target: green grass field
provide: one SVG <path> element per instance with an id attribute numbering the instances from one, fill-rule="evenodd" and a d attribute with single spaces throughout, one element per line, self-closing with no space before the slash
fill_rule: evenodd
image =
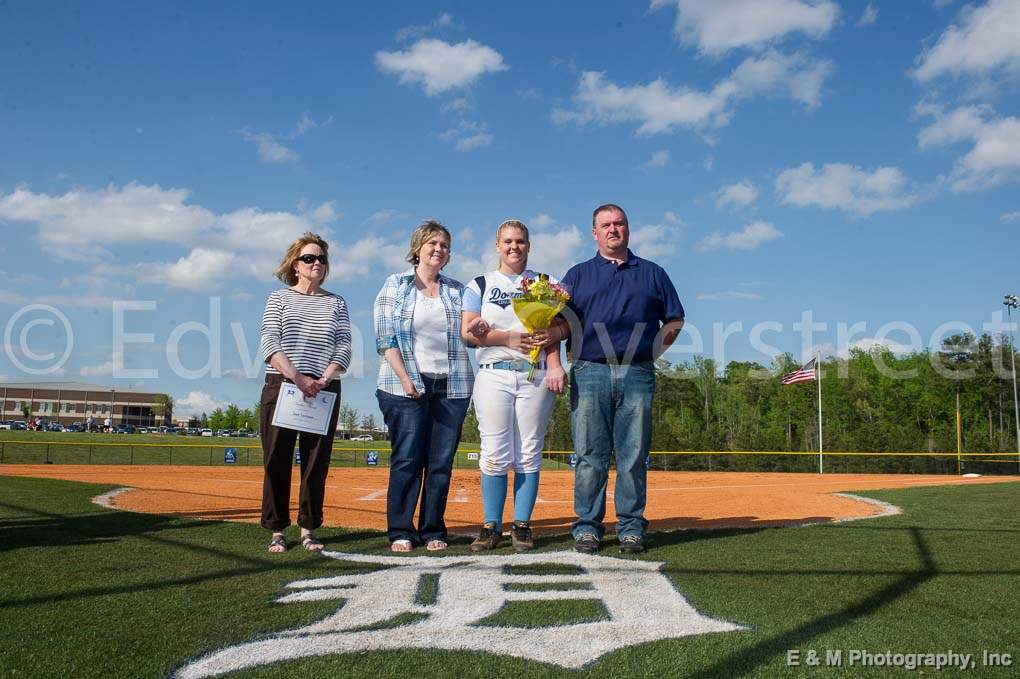
<path id="1" fill-rule="evenodd" d="M 90 464 L 113 465 L 139 464 L 144 465 L 224 465 L 224 452 L 228 447 L 236 450 L 236 464 L 261 466 L 263 462 L 260 438 L 207 437 L 135 434 L 61 433 L 11 431 L 1 430 L 0 435 L 0 464 Z M 356 441 L 336 440 L 331 460 L 332 466 L 365 466 L 368 451 L 377 451 L 380 466 L 388 466 L 390 451 L 388 440 Z M 461 444 L 453 465 L 458 468 L 477 468 L 478 461 L 468 456 L 479 450 L 477 444 Z M 562 456 L 545 461 L 545 469 L 570 468 L 567 459 Z"/>
<path id="2" fill-rule="evenodd" d="M 1018 558 L 1020 483 L 867 493 L 904 508 L 902 515 L 860 522 L 793 529 L 690 531 L 655 534 L 645 559 L 664 562 L 663 571 L 701 614 L 746 625 L 747 630 L 652 642 L 613 652 L 578 671 L 478 652 L 374 651 L 289 661 L 230 676 L 261 677 L 343 676 L 348 677 L 579 677 L 890 676 L 889 668 L 787 668 L 787 650 L 861 649 L 876 652 L 1001 652 L 1020 660 L 1020 564 Z M 266 534 L 257 526 L 116 512 L 93 505 L 88 499 L 109 487 L 0 476 L 0 676 L 161 677 L 195 657 L 218 648 L 319 620 L 338 608 L 338 601 L 274 604 L 286 583 L 299 579 L 363 572 L 359 567 L 295 549 L 274 557 L 263 552 Z M 510 606 L 483 624 L 529 626 L 568 623 L 600 618 L 606 612 L 588 600 L 550 605 Z M 385 536 L 371 532 L 323 530 L 328 549 L 375 554 L 387 553 Z M 569 539 L 539 538 L 541 551 L 569 550 Z M 1015 666 L 1007 669 L 976 668 L 971 676 L 1015 676 Z M 457 540 L 449 554 L 468 554 L 467 540 Z"/>

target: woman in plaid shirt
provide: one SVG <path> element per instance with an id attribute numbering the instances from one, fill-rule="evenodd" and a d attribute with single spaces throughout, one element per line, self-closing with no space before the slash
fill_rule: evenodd
<path id="1" fill-rule="evenodd" d="M 387 506 L 388 535 L 393 552 L 410 552 L 415 545 L 424 544 L 431 551 L 447 549 L 447 534 L 444 517 L 454 457 L 473 389 L 473 372 L 459 331 L 464 285 L 439 273 L 449 260 L 452 238 L 446 227 L 431 219 L 421 224 L 413 234 L 407 259 L 414 267 L 388 277 L 374 303 L 374 317 L 377 351 L 382 354 L 376 396 L 390 434 L 391 454 Z M 417 529 L 414 525 L 415 508 L 420 505 Z"/>

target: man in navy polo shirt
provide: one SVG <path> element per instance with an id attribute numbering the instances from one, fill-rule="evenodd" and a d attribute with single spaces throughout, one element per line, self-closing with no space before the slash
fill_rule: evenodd
<path id="1" fill-rule="evenodd" d="M 609 203 L 594 209 L 592 235 L 599 248 L 593 259 L 574 265 L 561 280 L 572 296 L 562 320 L 548 333 L 551 341 L 569 337 L 572 430 L 576 457 L 574 506 L 577 519 L 571 528 L 577 551 L 595 554 L 603 537 L 610 453 L 615 453 L 617 474 L 614 494 L 620 550 L 626 553 L 644 552 L 647 460 L 651 435 L 651 407 L 655 384 L 654 360 L 674 342 L 684 323 L 684 311 L 672 282 L 661 267 L 629 251 L 629 224 L 624 210 Z"/>

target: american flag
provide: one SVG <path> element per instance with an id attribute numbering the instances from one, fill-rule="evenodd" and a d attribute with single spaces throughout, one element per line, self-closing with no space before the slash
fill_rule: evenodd
<path id="1" fill-rule="evenodd" d="M 815 366 L 816 359 L 813 359 L 802 366 L 797 370 L 793 372 L 785 374 L 782 379 L 782 385 L 786 385 L 804 382 L 813 381 L 816 379 Z"/>

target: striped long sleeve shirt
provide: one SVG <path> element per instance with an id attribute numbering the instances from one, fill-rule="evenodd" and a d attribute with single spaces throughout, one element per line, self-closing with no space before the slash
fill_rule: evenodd
<path id="1" fill-rule="evenodd" d="M 274 353 L 282 351 L 299 372 L 319 376 L 323 374 L 330 363 L 339 364 L 343 372 L 347 370 L 351 360 L 351 326 L 346 302 L 341 296 L 325 291 L 318 295 L 308 295 L 289 288 L 273 291 L 269 296 L 263 316 L 261 330 L 261 356 L 266 363 Z M 267 365 L 267 373 L 280 374 L 271 365 Z"/>

